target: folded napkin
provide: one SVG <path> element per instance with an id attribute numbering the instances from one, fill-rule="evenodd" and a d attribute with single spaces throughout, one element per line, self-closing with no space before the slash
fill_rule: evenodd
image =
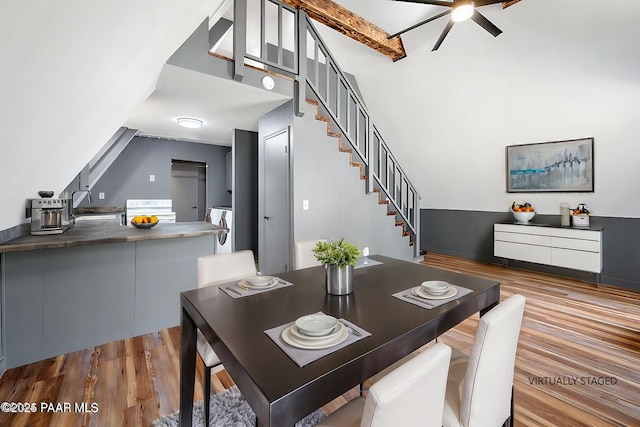
<path id="1" fill-rule="evenodd" d="M 449 284 L 458 290 L 457 294 L 452 297 L 444 299 L 428 299 L 422 298 L 413 294 L 411 290 L 416 287 L 412 287 L 403 291 L 393 294 L 392 296 L 404 301 L 417 305 L 423 308 L 430 309 L 434 308 L 452 301 L 474 291 L 457 285 Z"/>
<path id="2" fill-rule="evenodd" d="M 285 287 L 292 286 L 293 284 L 276 277 L 278 282 L 275 286 L 269 287 L 265 289 L 245 289 L 237 285 L 238 281 L 229 282 L 224 284 L 219 285 L 219 288 L 231 297 L 235 299 L 248 296 L 271 291 L 277 289 Z"/>
<path id="3" fill-rule="evenodd" d="M 338 319 L 350 330 L 347 338 L 340 343 L 330 347 L 322 349 L 304 349 L 295 347 L 285 342 L 282 338 L 282 332 L 287 328 L 296 322 L 290 322 L 280 326 L 263 331 L 300 367 L 302 367 L 323 357 L 371 335 L 369 332 L 344 319 Z"/>

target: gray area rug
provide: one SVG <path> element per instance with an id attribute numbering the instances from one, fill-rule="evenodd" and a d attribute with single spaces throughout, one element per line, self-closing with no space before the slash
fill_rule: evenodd
<path id="1" fill-rule="evenodd" d="M 212 395 L 210 402 L 210 426 L 215 427 L 254 427 L 256 423 L 256 418 L 253 411 L 238 389 L 234 386 L 228 390 Z M 313 426 L 323 420 L 327 416 L 321 408 L 314 412 L 295 424 L 296 427 L 308 427 Z M 158 427 L 177 427 L 179 424 L 179 412 L 174 413 L 158 419 L 153 422 L 151 426 Z M 193 415 L 193 427 L 204 427 L 204 412 L 203 401 L 199 401 L 194 404 Z"/>

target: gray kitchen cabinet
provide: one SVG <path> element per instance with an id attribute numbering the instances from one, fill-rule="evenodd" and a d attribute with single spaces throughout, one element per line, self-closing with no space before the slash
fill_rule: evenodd
<path id="1" fill-rule="evenodd" d="M 197 287 L 197 257 L 204 255 L 209 255 L 213 253 L 213 240 L 211 236 L 163 240 L 152 240 L 137 242 L 136 251 L 135 311 L 136 315 L 134 336 L 156 331 L 180 324 L 180 308 L 179 293 Z"/>
<path id="2" fill-rule="evenodd" d="M 44 273 L 43 269 L 44 261 L 44 250 L 32 250 L 34 251 L 9 253 L 3 254 L 4 296 L 4 311 L 5 359 L 7 368 L 33 362 L 42 358 L 42 349 L 43 301 Z"/>
<path id="3" fill-rule="evenodd" d="M 2 253 L 5 321 L 5 357 L 6 369 L 125 338 L 180 325 L 180 292 L 195 288 L 197 284 L 197 257 L 214 253 L 215 234 L 207 235 L 44 249 Z"/>
<path id="4" fill-rule="evenodd" d="M 43 339 L 42 357 L 46 358 L 87 348 L 133 335 L 134 307 L 135 243 L 99 244 L 90 247 L 73 247 L 48 250 L 44 258 L 44 270 Z"/>

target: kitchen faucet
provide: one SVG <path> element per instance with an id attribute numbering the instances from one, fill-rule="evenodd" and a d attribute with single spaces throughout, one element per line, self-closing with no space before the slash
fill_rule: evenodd
<path id="1" fill-rule="evenodd" d="M 87 194 L 89 203 L 92 203 L 92 194 L 90 190 L 88 189 L 80 189 L 78 190 L 74 190 L 71 195 L 70 201 L 71 209 L 71 214 L 73 218 L 74 224 L 75 222 L 75 218 L 76 218 L 73 212 L 76 209 L 74 205 L 74 196 L 76 192 L 86 192 Z"/>

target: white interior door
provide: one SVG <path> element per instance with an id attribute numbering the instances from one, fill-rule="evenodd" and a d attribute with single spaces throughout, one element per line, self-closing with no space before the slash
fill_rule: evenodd
<path id="1" fill-rule="evenodd" d="M 287 128 L 266 138 L 264 151 L 265 155 L 264 166 L 264 185 L 263 234 L 266 250 L 260 254 L 260 267 L 263 273 L 272 274 L 288 270 L 290 257 L 290 217 L 289 164 L 289 129 Z"/>

